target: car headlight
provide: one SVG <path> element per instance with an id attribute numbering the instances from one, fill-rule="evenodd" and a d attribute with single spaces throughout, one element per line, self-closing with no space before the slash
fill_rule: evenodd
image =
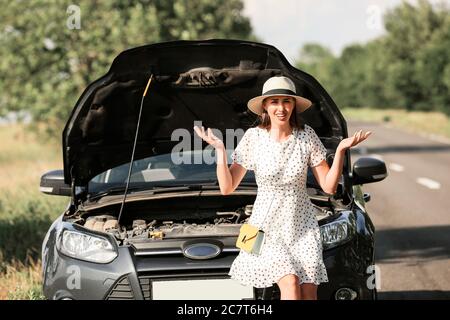
<path id="1" fill-rule="evenodd" d="M 321 226 L 320 229 L 323 249 L 329 249 L 335 247 L 344 243 L 351 239 L 355 232 L 355 228 L 354 221 L 350 218 L 354 215 L 350 215 L 345 219 L 340 219 Z"/>
<path id="2" fill-rule="evenodd" d="M 76 231 L 64 230 L 60 242 L 60 251 L 64 254 L 71 257 L 82 260 L 99 263 L 109 263 L 117 257 L 117 253 L 113 245 L 107 238 L 90 234 L 86 234 Z"/>

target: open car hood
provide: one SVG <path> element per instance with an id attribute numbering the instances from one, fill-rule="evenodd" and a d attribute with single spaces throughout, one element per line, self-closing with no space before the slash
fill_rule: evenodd
<path id="1" fill-rule="evenodd" d="M 76 186 L 83 186 L 96 175 L 108 169 L 130 161 L 141 98 L 150 75 L 154 77 L 144 102 L 135 156 L 135 160 L 163 153 L 169 153 L 179 141 L 172 141 L 171 134 L 177 127 L 190 131 L 193 145 L 194 133 L 193 129 L 194 121 L 202 121 L 202 126 L 219 129 L 225 138 L 225 129 L 249 128 L 256 125 L 257 117 L 247 109 L 246 103 L 251 98 L 261 94 L 263 84 L 270 76 L 285 75 L 295 82 L 298 94 L 308 97 L 314 105 L 302 114 L 303 118 L 317 133 L 326 147 L 333 153 L 341 138 L 347 137 L 346 123 L 334 102 L 318 82 L 311 76 L 291 66 L 279 50 L 267 44 L 233 40 L 207 40 L 203 41 L 176 41 L 143 46 L 124 51 L 115 58 L 108 73 L 88 86 L 77 101 L 63 132 L 64 180 Z"/>

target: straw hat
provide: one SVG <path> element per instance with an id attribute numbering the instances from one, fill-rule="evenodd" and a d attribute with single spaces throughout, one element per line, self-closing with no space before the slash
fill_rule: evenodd
<path id="1" fill-rule="evenodd" d="M 272 96 L 289 96 L 295 98 L 296 102 L 295 106 L 298 113 L 302 112 L 309 108 L 313 104 L 310 100 L 303 97 L 297 95 L 295 85 L 292 80 L 286 77 L 282 76 L 276 76 L 270 78 L 264 83 L 262 91 L 262 95 L 253 98 L 248 101 L 247 105 L 250 110 L 256 114 L 261 115 L 263 111 L 262 102 L 265 98 Z"/>

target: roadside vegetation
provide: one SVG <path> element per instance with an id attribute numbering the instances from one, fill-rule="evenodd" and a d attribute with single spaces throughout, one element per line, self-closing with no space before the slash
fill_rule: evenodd
<path id="1" fill-rule="evenodd" d="M 310 43 L 302 46 L 296 66 L 314 76 L 324 87 L 340 107 L 366 108 L 372 105 L 375 109 L 400 108 L 410 111 L 440 112 L 450 116 L 450 8 L 448 1 L 432 4 L 425 0 L 419 0 L 414 3 L 405 2 L 385 12 L 382 23 L 385 31 L 382 35 L 365 43 L 356 43 L 346 46 L 339 55 L 335 55 L 331 50 L 322 44 Z"/>
<path id="2" fill-rule="evenodd" d="M 404 109 L 381 109 L 369 108 L 344 108 L 341 110 L 345 118 L 358 121 L 372 122 L 381 123 L 399 128 L 409 132 L 430 136 L 443 137 L 445 140 L 450 141 L 450 117 L 443 113 L 439 112 L 412 111 L 408 111 Z"/>
<path id="3" fill-rule="evenodd" d="M 0 127 L 0 251 L 0 299 L 35 299 L 41 297 L 40 278 L 40 263 L 39 259 L 42 241 L 50 224 L 64 209 L 68 201 L 66 197 L 53 197 L 39 193 L 39 183 L 41 174 L 49 170 L 62 167 L 61 150 L 59 141 L 41 141 L 37 139 L 35 134 L 31 133 L 26 125 L 9 125 Z"/>

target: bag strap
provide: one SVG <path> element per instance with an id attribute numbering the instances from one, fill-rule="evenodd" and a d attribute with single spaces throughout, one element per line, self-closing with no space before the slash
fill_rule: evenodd
<path id="1" fill-rule="evenodd" d="M 294 146 L 291 154 L 286 161 L 286 164 L 283 173 L 282 178 L 282 182 L 283 180 L 289 163 L 290 158 L 291 158 L 295 148 L 295 144 Z M 266 217 L 267 219 L 268 211 L 269 213 L 272 205 L 272 203 L 275 197 L 275 195 L 273 196 L 268 209 L 263 220 L 261 224 L 263 227 Z M 294 132 L 291 133 L 294 135 Z M 296 128 L 292 129 L 295 130 L 295 129 Z M 262 228 L 261 226 L 260 230 Z M 294 137 L 295 139 L 295 136 Z"/>
<path id="2" fill-rule="evenodd" d="M 242 237 L 242 242 L 246 243 L 248 241 L 256 237 L 258 235 L 256 234 L 252 236 L 248 238 L 247 239 L 247 235 L 244 235 L 243 239 Z"/>

